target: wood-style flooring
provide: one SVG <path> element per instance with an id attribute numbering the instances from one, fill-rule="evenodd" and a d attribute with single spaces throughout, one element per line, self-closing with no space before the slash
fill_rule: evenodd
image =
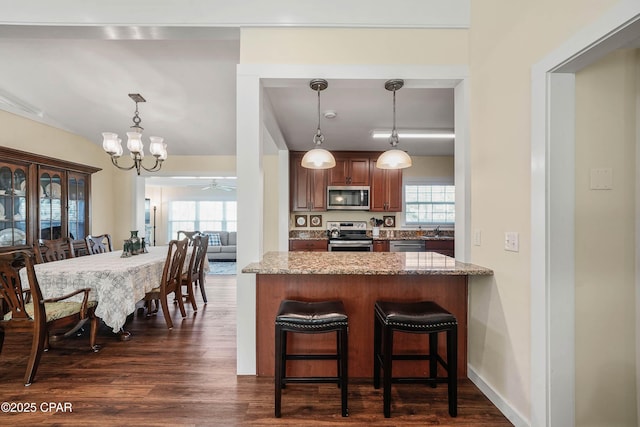
<path id="1" fill-rule="evenodd" d="M 175 306 L 172 311 L 175 327 L 169 332 L 161 313 L 156 317 L 134 316 L 126 328 L 132 332 L 131 341 L 119 342 L 106 327 L 101 330 L 98 341 L 103 347 L 99 353 L 88 352 L 88 336 L 52 343 L 52 349 L 43 355 L 34 383 L 29 387 L 24 387 L 23 378 L 30 345 L 30 338 L 7 335 L 0 359 L 0 426 L 60 425 L 133 426 L 320 426 L 346 425 L 393 426 L 511 426 L 509 422 L 471 382 L 466 380 L 460 382 L 458 418 L 450 418 L 447 412 L 446 385 L 433 389 L 418 385 L 393 385 L 392 418 L 384 419 L 382 412 L 382 390 L 374 390 L 370 380 L 352 380 L 349 385 L 349 418 L 341 418 L 339 389 L 333 384 L 310 384 L 288 385 L 283 393 L 282 418 L 273 418 L 273 378 L 236 375 L 235 302 L 235 276 L 211 276 L 207 277 L 208 304 L 204 306 L 198 292 L 198 311 L 196 315 L 187 305 L 188 317 L 182 321 Z M 1 402 L 10 402 L 15 412 L 5 412 L 7 405 Z"/>

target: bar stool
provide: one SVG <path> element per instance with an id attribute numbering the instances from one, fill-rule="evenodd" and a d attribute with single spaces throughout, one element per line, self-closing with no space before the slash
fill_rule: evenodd
<path id="1" fill-rule="evenodd" d="M 348 366 L 348 319 L 342 301 L 305 302 L 292 300 L 282 300 L 275 321 L 275 417 L 281 417 L 281 401 L 282 389 L 289 383 L 336 383 L 341 390 L 342 417 L 348 417 L 347 400 Z M 287 336 L 288 332 L 312 334 L 336 332 L 337 342 L 336 354 L 287 354 Z M 288 360 L 337 360 L 337 377 L 290 377 L 286 375 L 286 364 Z"/>
<path id="2" fill-rule="evenodd" d="M 457 417 L 457 319 L 449 312 L 434 302 L 430 301 L 414 302 L 398 302 L 376 301 L 374 311 L 374 366 L 373 371 L 374 386 L 377 390 L 380 386 L 380 368 L 384 370 L 383 387 L 384 417 L 389 418 L 391 410 L 391 383 L 419 383 L 428 384 L 435 388 L 438 383 L 448 383 L 448 392 L 449 414 L 453 417 Z M 429 334 L 429 354 L 393 354 L 393 335 L 394 331 L 406 332 L 420 334 Z M 429 360 L 429 377 L 392 377 L 392 360 Z M 438 335 L 441 331 L 446 333 L 447 362 L 438 353 Z M 447 377 L 437 377 L 438 362 L 447 372 Z"/>

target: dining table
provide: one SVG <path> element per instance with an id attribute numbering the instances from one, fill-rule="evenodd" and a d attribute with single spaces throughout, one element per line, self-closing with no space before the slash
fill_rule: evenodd
<path id="1" fill-rule="evenodd" d="M 72 258 L 34 265 L 36 276 L 44 298 L 58 297 L 83 288 L 91 288 L 89 299 L 98 302 L 95 313 L 100 319 L 116 333 L 122 334 L 128 316 L 136 310 L 136 303 L 143 299 L 144 294 L 160 284 L 169 246 L 150 246 L 147 253 L 124 257 L 121 250 Z M 22 283 L 28 283 L 26 270 L 22 268 L 20 272 Z M 83 295 L 73 297 L 80 301 Z M 128 337 L 126 333 L 120 338 Z"/>

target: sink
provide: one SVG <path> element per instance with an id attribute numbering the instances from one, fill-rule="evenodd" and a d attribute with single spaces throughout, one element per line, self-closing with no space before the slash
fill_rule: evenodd
<path id="1" fill-rule="evenodd" d="M 452 236 L 422 236 L 422 239 L 427 240 L 454 240 L 454 237 Z"/>

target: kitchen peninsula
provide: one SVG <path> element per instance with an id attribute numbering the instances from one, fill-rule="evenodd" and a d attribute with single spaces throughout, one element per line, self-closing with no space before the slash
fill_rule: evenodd
<path id="1" fill-rule="evenodd" d="M 456 316 L 459 325 L 458 340 L 458 372 L 460 377 L 466 377 L 467 354 L 467 288 L 469 275 L 492 275 L 494 271 L 476 265 L 458 262 L 453 258 L 434 252 L 268 252 L 261 261 L 247 265 L 241 272 L 256 274 L 256 330 L 257 374 L 263 376 L 274 376 L 274 318 L 281 300 L 286 299 L 313 300 L 343 300 L 349 319 L 349 367 L 350 377 L 357 378 L 371 377 L 373 356 L 373 308 L 376 300 L 408 301 L 429 300 L 435 301 Z M 321 352 L 335 348 L 335 337 L 330 334 L 324 336 L 297 334 L 289 339 L 290 352 L 312 351 Z M 335 372 L 335 362 L 329 361 L 311 364 L 301 361 L 291 365 L 291 374 L 303 376 L 321 375 Z M 422 374 L 425 368 L 424 362 L 408 362 L 398 366 L 398 375 L 409 375 Z M 394 347 L 400 349 L 406 348 L 409 341 L 415 342 L 415 337 L 408 341 L 405 334 L 398 334 Z M 439 345 L 441 355 L 446 354 L 443 338 Z"/>

